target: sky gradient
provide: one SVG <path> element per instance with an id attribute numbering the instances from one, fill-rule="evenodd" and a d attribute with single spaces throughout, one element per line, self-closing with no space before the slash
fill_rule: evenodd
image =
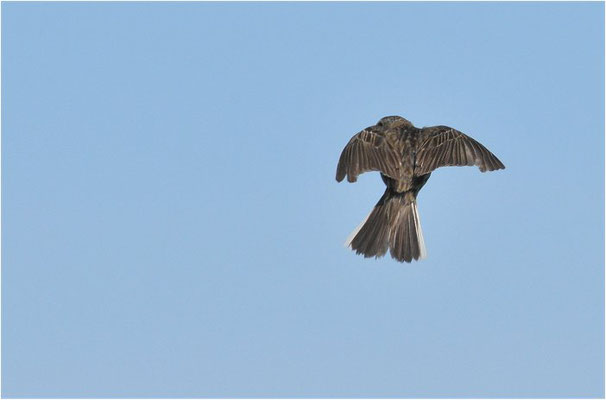
<path id="1" fill-rule="evenodd" d="M 2 397 L 604 397 L 604 3 L 54 3 L 2 3 Z M 419 195 L 419 210 L 429 256 L 425 261 L 402 265 L 389 258 L 365 259 L 342 247 L 347 236 L 368 213 L 385 190 L 378 173 L 364 174 L 356 184 L 337 183 L 334 178 L 339 153 L 352 135 L 385 115 L 402 115 L 418 126 L 451 125 L 480 141 L 502 160 L 507 170 L 481 174 L 477 168 L 445 168 L 435 171 Z"/>

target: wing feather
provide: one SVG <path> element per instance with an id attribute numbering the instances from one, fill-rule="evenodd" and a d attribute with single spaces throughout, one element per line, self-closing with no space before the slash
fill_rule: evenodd
<path id="1" fill-rule="evenodd" d="M 481 172 L 491 171 L 505 168 L 501 161 L 484 146 L 470 137 L 452 128 L 446 126 L 427 127 L 421 130 L 421 143 L 417 152 L 415 172 L 418 175 L 426 174 L 440 167 L 447 166 L 478 166 Z"/>
<path id="2" fill-rule="evenodd" d="M 337 181 L 341 181 L 347 176 L 348 182 L 355 182 L 360 174 L 370 171 L 379 171 L 386 175 L 396 179 L 400 176 L 401 162 L 398 152 L 389 142 L 386 137 L 384 132 L 377 126 L 373 126 L 365 129 L 353 136 L 342 152 L 338 163 L 336 177 Z"/>

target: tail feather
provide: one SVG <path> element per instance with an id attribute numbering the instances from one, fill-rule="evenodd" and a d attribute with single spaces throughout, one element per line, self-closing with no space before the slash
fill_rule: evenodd
<path id="1" fill-rule="evenodd" d="M 421 252 L 419 245 L 418 232 L 415 222 L 415 208 L 413 208 L 413 203 L 406 203 L 398 211 L 397 215 L 392 225 L 392 232 L 390 238 L 390 253 L 392 257 L 400 261 L 410 262 L 414 259 L 419 259 Z"/>
<path id="2" fill-rule="evenodd" d="M 355 236 L 356 236 L 367 221 L 371 215 L 374 210 L 371 210 L 371 211 L 364 219 L 350 234 L 347 238 L 344 244 L 345 247 L 351 247 L 352 240 L 353 240 Z"/>
<path id="3" fill-rule="evenodd" d="M 403 193 L 394 193 L 388 189 L 371 212 L 358 228 L 352 232 L 346 244 L 359 254 L 369 257 L 382 257 L 389 251 L 392 257 L 399 261 L 409 262 L 425 257 L 426 253 L 415 196 L 411 192 Z"/>
<path id="4" fill-rule="evenodd" d="M 390 227 L 389 221 L 390 205 L 387 200 L 388 196 L 387 191 L 371 212 L 364 223 L 359 229 L 357 233 L 350 242 L 349 245 L 358 254 L 362 254 L 366 257 L 380 257 L 386 254 L 388 247 L 388 242 Z"/>

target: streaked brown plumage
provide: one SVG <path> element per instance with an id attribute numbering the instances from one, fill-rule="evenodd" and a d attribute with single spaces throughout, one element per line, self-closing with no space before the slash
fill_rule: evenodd
<path id="1" fill-rule="evenodd" d="M 341 154 L 337 168 L 336 178 L 339 183 L 346 177 L 349 182 L 355 182 L 360 174 L 369 171 L 379 171 L 386 186 L 386 191 L 368 217 L 353 234 L 347 244 L 358 254 L 362 254 L 366 257 L 381 257 L 389 250 L 392 257 L 399 261 L 410 262 L 424 257 L 424 243 L 416 203 L 417 194 L 430 177 L 432 171 L 442 166 L 478 166 L 481 172 L 491 171 L 506 168 L 499 159 L 481 144 L 470 137 L 450 127 L 440 126 L 416 128 L 407 120 L 398 116 L 389 116 L 381 119 L 376 125 L 366 128 L 351 138 Z"/>

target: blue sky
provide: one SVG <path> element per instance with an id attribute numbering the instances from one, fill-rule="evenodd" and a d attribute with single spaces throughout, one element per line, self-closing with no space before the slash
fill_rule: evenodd
<path id="1" fill-rule="evenodd" d="M 604 397 L 604 3 L 596 3 L 20 3 L 2 3 L 2 396 L 12 397 Z M 362 258 L 341 246 L 380 197 L 384 187 L 377 173 L 364 174 L 356 184 L 338 183 L 333 178 L 339 154 L 352 135 L 386 115 L 400 114 L 419 126 L 446 124 L 471 135 L 493 151 L 508 169 L 483 175 L 475 168 L 444 168 L 436 171 L 418 196 L 428 259 L 412 264 Z"/>

